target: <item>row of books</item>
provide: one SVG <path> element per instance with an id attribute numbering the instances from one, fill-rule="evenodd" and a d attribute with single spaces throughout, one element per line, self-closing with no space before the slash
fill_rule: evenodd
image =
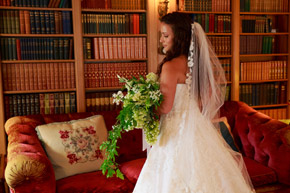
<path id="1" fill-rule="evenodd" d="M 225 72 L 225 74 L 227 81 L 231 81 L 231 59 L 221 59 L 219 60 Z"/>
<path id="2" fill-rule="evenodd" d="M 274 119 L 286 119 L 287 116 L 286 115 L 287 109 L 285 108 L 278 108 L 274 109 L 257 109 L 258 112 L 265 114 Z"/>
<path id="3" fill-rule="evenodd" d="M 248 11 L 255 12 L 288 12 L 288 0 L 262 0 L 264 1 L 258 0 L 240 0 L 240 11 L 243 12 L 250 12 Z"/>
<path id="4" fill-rule="evenodd" d="M 275 49 L 274 51 L 275 45 L 275 41 L 277 37 L 273 36 L 240 36 L 240 54 L 268 54 L 275 53 Z"/>
<path id="5" fill-rule="evenodd" d="M 115 105 L 117 104 L 113 103 L 113 99 L 112 94 L 113 96 L 114 92 L 98 92 L 96 93 L 86 93 L 86 111 L 89 112 L 103 111 L 116 110 L 121 110 L 122 105 Z"/>
<path id="6" fill-rule="evenodd" d="M 267 80 L 272 80 L 287 79 L 287 61 L 283 60 L 285 61 L 274 61 L 254 62 L 241 62 L 240 69 L 240 80 L 243 81 Z"/>
<path id="7" fill-rule="evenodd" d="M 72 38 L 1 38 L 0 41 L 1 48 L 6 48 L 1 50 L 1 60 L 39 60 L 62 59 L 73 59 L 73 42 Z"/>
<path id="8" fill-rule="evenodd" d="M 41 7 L 58 8 L 67 8 L 71 7 L 71 0 L 1 0 L 0 2 L 0 6 L 7 6 L 24 7 Z"/>
<path id="9" fill-rule="evenodd" d="M 229 0 L 179 0 L 179 4 L 178 6 L 180 11 L 212 11 L 227 12 L 231 11 L 231 1 Z"/>
<path id="10" fill-rule="evenodd" d="M 119 82 L 117 75 L 130 79 L 134 76 L 135 77 L 139 77 L 139 75 L 145 76 L 147 72 L 146 66 L 146 62 L 135 62 L 131 63 L 86 63 L 85 66 L 84 74 L 85 80 L 85 87 L 88 88 L 109 87 L 118 87 L 123 85 L 123 84 Z"/>
<path id="11" fill-rule="evenodd" d="M 81 4 L 82 8 L 97 9 L 115 9 L 132 10 L 142 10 L 146 9 L 146 0 L 96 0 L 82 0 Z"/>
<path id="12" fill-rule="evenodd" d="M 19 91 L 36 90 L 59 89 L 66 89 L 75 88 L 75 70 L 74 63 L 11 63 L 13 64 L 7 63 L 3 63 L 2 68 L 4 84 L 4 91 Z"/>
<path id="13" fill-rule="evenodd" d="M 84 53 L 84 58 L 87 59 L 143 59 L 147 57 L 146 37 L 100 37 L 98 38 L 85 38 L 83 39 Z"/>
<path id="14" fill-rule="evenodd" d="M 208 38 L 210 41 L 216 54 L 219 55 L 231 55 L 231 37 L 229 36 L 208 36 Z"/>
<path id="15" fill-rule="evenodd" d="M 91 14 L 87 13 L 89 14 L 82 14 L 82 19 L 83 33 L 86 34 L 92 33 L 95 34 L 146 34 L 146 16 L 144 13 L 138 14 Z"/>
<path id="16" fill-rule="evenodd" d="M 226 15 L 208 14 L 192 14 L 193 19 L 201 25 L 206 33 L 230 33 L 231 31 L 231 17 L 230 15 Z"/>
<path id="17" fill-rule="evenodd" d="M 279 104 L 285 104 L 286 102 L 286 88 L 287 82 L 277 82 L 273 83 L 253 84 L 244 84 L 240 85 L 240 101 L 242 101 L 250 105 L 251 106 L 268 105 Z"/>
<path id="18" fill-rule="evenodd" d="M 245 33 L 270 33 L 272 30 L 272 18 L 266 15 L 267 16 L 253 16 L 243 15 L 241 16 L 242 32 Z"/>
<path id="19" fill-rule="evenodd" d="M 18 116 L 38 114 L 56 114 L 71 113 L 76 112 L 76 96 L 75 92 L 62 92 L 58 93 L 48 93 L 30 94 L 4 95 L 5 105 L 5 118 L 8 119 L 9 117 Z"/>
<path id="20" fill-rule="evenodd" d="M 40 11 L 36 10 L 32 11 L 24 10 L 4 10 L 0 12 L 0 26 L 1 33 L 8 34 L 72 34 L 72 26 L 71 19 L 72 21 L 71 12 L 67 11 Z"/>

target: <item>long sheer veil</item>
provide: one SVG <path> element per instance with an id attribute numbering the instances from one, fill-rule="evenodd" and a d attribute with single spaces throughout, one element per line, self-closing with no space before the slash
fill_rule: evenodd
<path id="1" fill-rule="evenodd" d="M 188 57 L 188 61 L 189 73 L 187 73 L 187 84 L 189 88 L 189 95 L 187 103 L 188 103 L 188 111 L 186 119 L 189 127 L 193 124 L 191 120 L 192 120 L 192 114 L 190 113 L 192 109 L 196 108 L 196 105 L 199 105 L 201 113 L 203 116 L 203 121 L 209 123 L 215 118 L 219 117 L 219 108 L 223 105 L 225 97 L 227 79 L 226 81 L 224 70 L 216 55 L 210 42 L 206 36 L 202 28 L 198 23 L 194 22 L 192 25 L 192 31 L 190 47 Z M 243 176 L 245 181 L 253 192 L 255 192 L 241 154 L 232 150 L 222 137 L 218 134 L 214 136 L 210 135 L 210 133 L 203 132 L 205 137 L 219 138 L 232 156 Z M 184 147 L 189 151 L 193 147 Z M 189 156 L 189 160 L 194 159 Z M 212 143 L 215 143 L 215 140 L 212 140 Z M 212 125 L 212 128 L 216 128 L 216 127 Z"/>
<path id="2" fill-rule="evenodd" d="M 192 25 L 192 34 L 190 48 L 188 58 L 188 65 L 190 72 L 187 74 L 191 91 L 190 93 L 198 103 L 201 109 L 202 114 L 207 118 L 211 120 L 218 115 L 219 109 L 224 103 L 226 89 L 226 85 L 227 81 L 225 77 L 224 70 L 217 57 L 210 42 L 206 36 L 202 28 L 198 23 L 194 22 Z"/>

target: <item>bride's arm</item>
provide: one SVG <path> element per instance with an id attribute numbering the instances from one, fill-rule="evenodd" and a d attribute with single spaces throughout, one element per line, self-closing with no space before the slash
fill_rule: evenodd
<path id="1" fill-rule="evenodd" d="M 174 100 L 177 82 L 177 73 L 175 68 L 174 67 L 175 64 L 171 61 L 170 61 L 168 62 L 167 62 L 163 65 L 162 72 L 160 76 L 160 88 L 161 92 L 163 95 L 164 99 L 161 104 L 157 110 L 158 113 L 161 114 L 166 114 L 170 112 L 172 108 Z"/>

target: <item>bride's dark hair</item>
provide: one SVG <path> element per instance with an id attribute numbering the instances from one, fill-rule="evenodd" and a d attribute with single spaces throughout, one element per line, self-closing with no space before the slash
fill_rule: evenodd
<path id="1" fill-rule="evenodd" d="M 166 56 L 165 57 L 159 65 L 158 70 L 158 74 L 160 75 L 162 68 L 163 64 L 168 61 L 172 60 L 172 59 L 181 55 L 183 55 L 188 56 L 189 46 L 190 46 L 191 34 L 191 28 L 192 20 L 190 16 L 188 14 L 176 12 L 175 12 L 167 14 L 160 19 L 160 22 L 170 25 L 172 29 L 174 35 L 172 48 L 166 52 Z"/>

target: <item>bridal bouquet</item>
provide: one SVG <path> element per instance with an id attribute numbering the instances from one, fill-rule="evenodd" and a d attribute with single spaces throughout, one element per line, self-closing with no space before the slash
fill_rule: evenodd
<path id="1" fill-rule="evenodd" d="M 106 151 L 106 158 L 103 163 L 101 167 L 103 174 L 107 173 L 107 177 L 112 177 L 115 173 L 118 178 L 124 179 L 124 177 L 120 170 L 118 169 L 118 165 L 115 161 L 115 156 L 118 156 L 117 149 L 117 140 L 121 137 L 121 133 L 130 131 L 136 128 L 143 129 L 146 137 L 145 138 L 148 144 L 152 145 L 156 142 L 159 131 L 159 118 L 156 112 L 157 107 L 160 106 L 163 97 L 160 91 L 160 87 L 157 75 L 153 73 L 149 73 L 146 78 L 142 77 L 142 76 L 138 79 L 134 77 L 129 80 L 125 78 L 118 76 L 120 82 L 125 84 L 123 90 L 127 91 L 126 95 L 121 91 L 113 95 L 113 102 L 117 104 L 123 103 L 123 107 L 118 116 L 117 121 L 112 130 L 108 134 L 108 140 L 103 143 L 100 148 Z"/>

